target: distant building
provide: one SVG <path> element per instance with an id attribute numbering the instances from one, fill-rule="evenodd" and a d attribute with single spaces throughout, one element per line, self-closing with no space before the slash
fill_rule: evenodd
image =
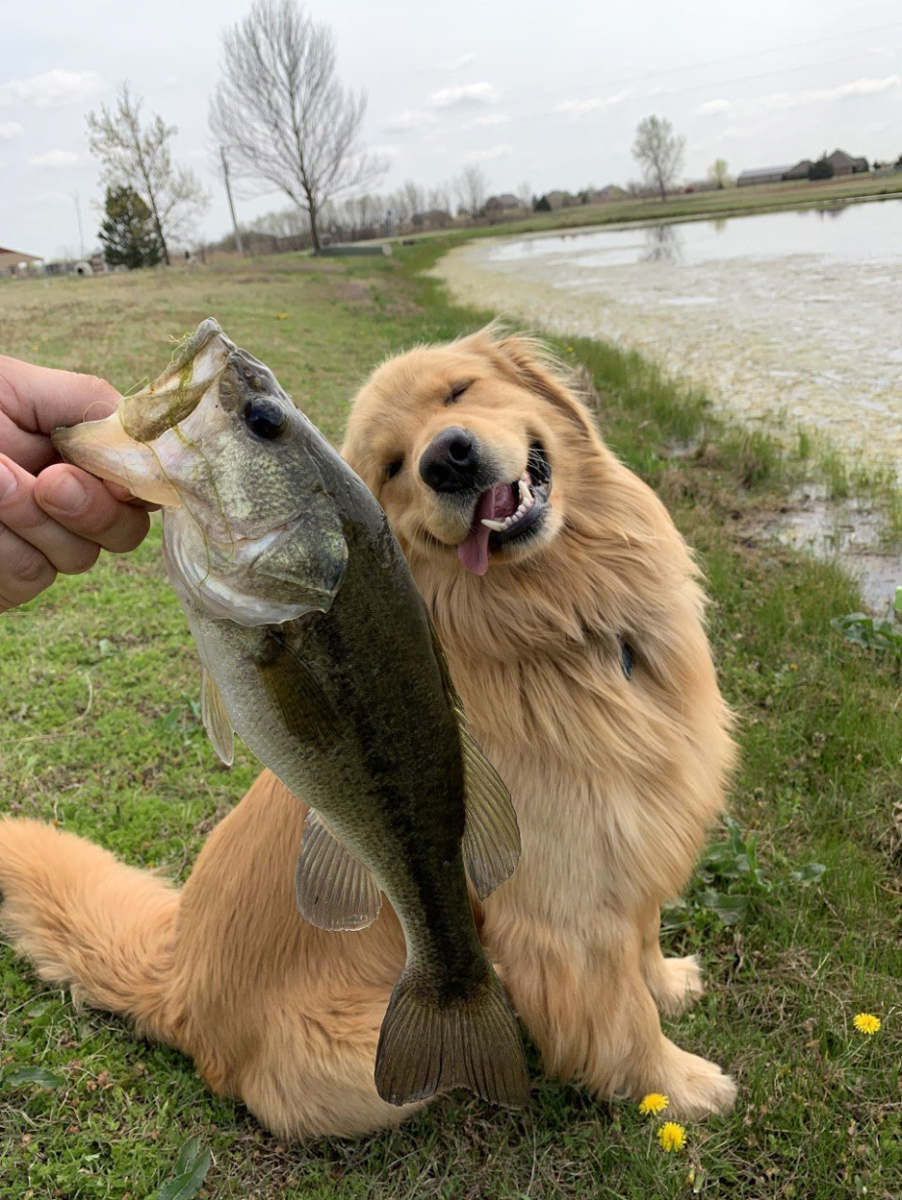
<path id="1" fill-rule="evenodd" d="M 854 158 L 841 149 L 837 149 L 827 158 L 827 162 L 832 166 L 834 176 L 844 176 L 868 171 L 868 164 L 866 159 L 862 157 Z"/>
<path id="2" fill-rule="evenodd" d="M 514 195 L 510 193 L 490 197 L 486 202 L 483 211 L 490 221 L 494 222 L 508 215 L 521 212 L 523 208 L 522 202 Z"/>
<path id="3" fill-rule="evenodd" d="M 587 203 L 604 203 L 627 198 L 627 192 L 622 188 L 614 184 L 610 184 L 598 190 L 589 192 Z"/>
<path id="4" fill-rule="evenodd" d="M 578 197 L 566 191 L 558 190 L 546 193 L 545 197 L 553 210 L 574 206 L 580 203 Z"/>
<path id="5" fill-rule="evenodd" d="M 14 276 L 22 273 L 22 269 L 30 263 L 36 263 L 41 261 L 40 257 L 0 247 L 0 273 Z"/>
<path id="6" fill-rule="evenodd" d="M 760 184 L 780 182 L 793 167 L 789 165 L 775 167 L 751 169 L 740 172 L 737 178 L 737 186 L 741 187 Z"/>
<path id="7" fill-rule="evenodd" d="M 799 162 L 785 173 L 783 179 L 790 180 L 807 179 L 812 165 L 812 160 L 806 158 Z"/>
<path id="8" fill-rule="evenodd" d="M 410 221 L 413 228 L 420 229 L 444 228 L 453 223 L 453 216 L 448 212 L 441 209 L 433 209 L 413 214 Z"/>

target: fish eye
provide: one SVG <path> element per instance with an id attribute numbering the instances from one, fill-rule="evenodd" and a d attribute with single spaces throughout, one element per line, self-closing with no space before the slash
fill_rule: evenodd
<path id="1" fill-rule="evenodd" d="M 261 439 L 271 441 L 275 440 L 282 434 L 287 422 L 286 414 L 280 406 L 269 401 L 258 399 L 254 399 L 247 402 L 242 412 L 242 418 L 249 431 Z"/>

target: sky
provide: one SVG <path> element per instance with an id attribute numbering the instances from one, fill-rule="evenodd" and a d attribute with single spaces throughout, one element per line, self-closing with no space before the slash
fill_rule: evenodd
<path id="1" fill-rule="evenodd" d="M 606 4 L 598 0 L 452 0 L 310 0 L 306 11 L 335 34 L 339 81 L 368 100 L 361 140 L 390 165 L 372 191 L 390 192 L 410 179 L 426 189 L 444 184 L 473 163 L 482 168 L 490 193 L 580 189 L 636 180 L 640 174 L 630 152 L 639 120 L 651 114 L 666 118 L 686 140 L 684 179 L 702 179 L 716 158 L 726 159 L 731 173 L 812 158 L 838 147 L 870 159 L 896 159 L 902 152 L 902 8 L 897 0 L 677 0 Z M 156 112 L 179 131 L 170 144 L 175 161 L 194 170 L 212 196 L 197 231 L 198 239 L 215 240 L 230 232 L 230 218 L 208 119 L 209 101 L 221 76 L 222 33 L 248 15 L 251 0 L 163 0 L 132 6 L 118 0 L 0 0 L 0 246 L 43 257 L 78 257 L 97 248 L 103 191 L 87 139 L 85 114 L 113 104 L 123 81 L 141 99 L 145 118 Z M 236 198 L 241 223 L 291 205 L 286 196 L 263 188 Z"/>

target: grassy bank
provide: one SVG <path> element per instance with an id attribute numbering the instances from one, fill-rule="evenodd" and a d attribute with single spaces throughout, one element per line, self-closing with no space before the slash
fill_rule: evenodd
<path id="1" fill-rule="evenodd" d="M 859 175 L 820 181 L 799 180 L 670 195 L 665 202 L 655 197 L 640 199 L 628 197 L 602 203 L 579 205 L 543 213 L 535 212 L 469 227 L 457 233 L 458 237 L 492 236 L 611 224 L 648 223 L 709 219 L 713 220 L 785 210 L 835 206 L 899 197 L 902 192 L 902 172 L 882 177 Z M 438 235 L 425 234 L 426 239 Z"/>
<path id="2" fill-rule="evenodd" d="M 597 383 L 602 430 L 617 452 L 659 490 L 699 555 L 712 595 L 711 630 L 724 689 L 736 711 L 744 758 L 731 797 L 732 826 L 718 831 L 683 906 L 668 912 L 668 949 L 701 954 L 710 993 L 687 1016 L 666 1025 L 679 1044 L 724 1064 L 739 1079 L 740 1099 L 734 1115 L 688 1126 L 685 1150 L 665 1155 L 650 1122 L 631 1105 L 598 1105 L 577 1090 L 536 1078 L 533 1103 L 525 1114 L 499 1113 L 462 1095 L 444 1099 L 396 1133 L 343 1144 L 280 1146 L 235 1104 L 211 1097 L 179 1054 L 138 1042 L 117 1020 L 75 1010 L 66 995 L 44 986 L 20 960 L 0 951 L 0 1197 L 154 1197 L 173 1175 L 177 1151 L 192 1137 L 213 1152 L 204 1191 L 218 1198 L 478 1198 L 723 1196 L 823 1200 L 865 1195 L 897 1200 L 902 1172 L 899 836 L 892 816 L 900 790 L 899 666 L 840 640 L 829 619 L 858 607 L 854 586 L 830 567 L 783 550 L 746 545 L 736 532 L 744 513 L 781 495 L 786 469 L 773 446 L 715 421 L 703 398 L 668 383 L 645 361 L 594 342 L 557 343 L 567 361 L 586 364 Z M 111 848 L 130 862 L 185 878 L 203 840 L 258 770 L 245 753 L 230 772 L 219 765 L 198 720 L 198 666 L 176 603 L 162 579 L 158 530 L 127 560 L 104 556 L 95 572 L 61 582 L 33 604 L 0 617 L 0 811 L 54 820 Z M 99 372 L 127 391 L 166 363 L 168 342 L 212 314 L 239 343 L 266 360 L 315 422 L 337 439 L 352 390 L 378 359 L 417 340 L 447 338 L 476 327 L 486 315 L 450 307 L 437 284 L 418 275 L 433 252 L 423 245 L 384 260 L 344 262 L 273 258 L 217 270 L 202 268 L 106 278 L 31 281 L 0 286 L 2 350 L 47 364 Z M 883 1020 L 873 1037 L 855 1031 L 852 1018 L 864 1010 Z"/>

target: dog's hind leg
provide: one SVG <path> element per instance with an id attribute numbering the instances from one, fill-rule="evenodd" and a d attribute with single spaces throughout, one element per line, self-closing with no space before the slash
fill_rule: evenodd
<path id="1" fill-rule="evenodd" d="M 660 917 L 656 910 L 654 917 L 646 925 L 641 954 L 641 971 L 647 986 L 660 1012 L 668 1016 L 677 1016 L 704 994 L 704 987 L 697 958 L 693 955 L 682 957 L 664 957 L 660 945 Z"/>
<path id="2" fill-rule="evenodd" d="M 0 818 L 0 927 L 15 949 L 34 963 L 40 977 L 52 983 L 70 987 L 75 1000 L 127 1017 L 147 1036 L 177 1044 L 166 991 L 172 970 L 173 930 L 179 903 L 179 893 L 153 874 L 124 865 L 109 852 L 81 838 L 34 820 Z"/>

